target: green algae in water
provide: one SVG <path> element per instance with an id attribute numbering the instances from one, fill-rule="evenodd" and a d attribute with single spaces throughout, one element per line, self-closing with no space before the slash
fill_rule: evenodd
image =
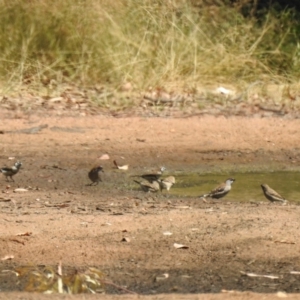
<path id="1" fill-rule="evenodd" d="M 197 197 L 209 192 L 222 182 L 224 182 L 227 178 L 232 177 L 236 179 L 232 186 L 231 191 L 225 197 L 226 201 L 268 201 L 265 197 L 262 191 L 261 184 L 265 183 L 275 190 L 285 198 L 292 202 L 300 202 L 300 172 L 253 172 L 249 173 L 232 173 L 223 175 L 217 174 L 216 175 L 210 174 L 205 175 L 197 173 L 183 174 L 176 174 L 176 183 L 168 193 L 175 196 L 192 197 Z"/>

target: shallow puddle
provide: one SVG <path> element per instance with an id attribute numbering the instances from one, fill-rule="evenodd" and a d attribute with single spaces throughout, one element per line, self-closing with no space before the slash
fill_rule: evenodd
<path id="1" fill-rule="evenodd" d="M 252 172 L 250 173 L 234 173 L 222 175 L 208 174 L 205 175 L 197 173 L 189 174 L 176 174 L 176 184 L 174 185 L 169 193 L 174 196 L 195 197 L 208 193 L 222 182 L 224 182 L 227 178 L 232 177 L 236 179 L 229 194 L 224 198 L 228 201 L 269 201 L 265 198 L 260 185 L 265 183 L 275 190 L 286 199 L 292 202 L 300 202 L 300 173 L 296 172 L 272 172 L 270 173 Z"/>

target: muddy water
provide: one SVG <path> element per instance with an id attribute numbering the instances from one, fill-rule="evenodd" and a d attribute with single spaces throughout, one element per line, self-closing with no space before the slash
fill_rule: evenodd
<path id="1" fill-rule="evenodd" d="M 191 174 L 176 174 L 176 183 L 169 193 L 174 196 L 195 197 L 207 193 L 216 187 L 220 183 L 231 177 L 235 178 L 236 180 L 233 184 L 232 189 L 225 199 L 228 201 L 268 201 L 264 196 L 260 185 L 266 183 L 284 197 L 291 202 L 300 202 L 300 173 L 296 172 L 283 172 L 257 173 L 235 173 L 220 175 L 209 174 L 205 175 L 197 173 Z"/>

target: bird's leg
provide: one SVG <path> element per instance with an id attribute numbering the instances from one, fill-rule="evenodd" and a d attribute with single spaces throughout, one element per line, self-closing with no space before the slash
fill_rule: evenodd
<path id="1" fill-rule="evenodd" d="M 201 198 L 204 203 L 208 203 L 205 197 L 201 197 Z"/>

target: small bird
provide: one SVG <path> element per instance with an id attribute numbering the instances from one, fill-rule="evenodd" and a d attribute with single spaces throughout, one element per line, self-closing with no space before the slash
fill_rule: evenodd
<path id="1" fill-rule="evenodd" d="M 273 203 L 274 202 L 279 202 L 286 203 L 287 201 L 287 200 L 266 184 L 262 184 L 261 186 L 263 191 L 266 198 Z"/>
<path id="2" fill-rule="evenodd" d="M 12 177 L 17 174 L 19 170 L 22 165 L 22 163 L 18 161 L 13 165 L 15 166 L 9 167 L 11 168 L 7 167 L 1 168 L 0 171 L 4 176 L 6 176 L 7 181 L 8 181 L 8 177 L 10 177 L 13 182 L 15 180 Z"/>
<path id="3" fill-rule="evenodd" d="M 150 182 L 146 180 L 142 181 L 140 181 L 134 180 L 135 183 L 139 184 L 144 192 L 157 192 L 161 190 L 161 187 L 159 182 L 157 181 Z"/>
<path id="4" fill-rule="evenodd" d="M 233 178 L 228 178 L 228 179 L 213 190 L 210 193 L 200 196 L 200 198 L 205 198 L 210 197 L 216 199 L 222 198 L 223 197 L 227 195 L 231 189 L 231 187 L 232 183 L 236 180 Z"/>
<path id="5" fill-rule="evenodd" d="M 161 188 L 161 190 L 166 189 L 168 192 L 174 183 L 175 185 L 175 177 L 173 176 L 169 176 L 163 179 L 160 179 L 159 181 Z"/>
<path id="6" fill-rule="evenodd" d="M 101 166 L 97 166 L 99 167 L 95 167 L 90 170 L 88 174 L 89 179 L 93 182 L 89 184 L 91 186 L 95 184 L 96 185 L 98 185 L 99 182 L 102 181 L 100 174 L 100 172 L 104 172 L 103 167 Z"/>
<path id="7" fill-rule="evenodd" d="M 152 173 L 140 175 L 134 175 L 130 177 L 140 177 L 146 180 L 151 183 L 155 181 L 158 181 L 160 177 L 161 177 L 163 173 L 166 169 L 164 166 L 162 166 L 159 171 Z"/>

